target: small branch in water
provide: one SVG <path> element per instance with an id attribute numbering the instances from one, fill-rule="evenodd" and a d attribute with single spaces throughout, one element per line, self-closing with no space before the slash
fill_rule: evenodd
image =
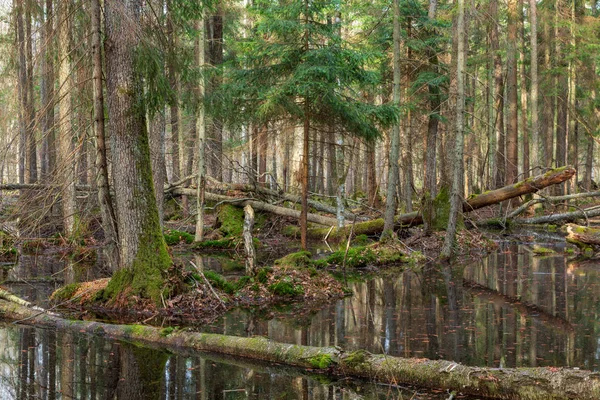
<path id="1" fill-rule="evenodd" d="M 203 279 L 205 283 L 209 288 L 213 294 L 219 301 L 223 307 L 223 308 L 227 308 L 225 304 L 221 298 L 218 295 L 214 289 L 201 270 L 196 266 L 194 262 L 190 261 L 190 263 L 196 270 Z"/>

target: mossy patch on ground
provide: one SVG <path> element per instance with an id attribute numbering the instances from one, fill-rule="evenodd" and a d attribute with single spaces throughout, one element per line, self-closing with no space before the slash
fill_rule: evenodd
<path id="1" fill-rule="evenodd" d="M 167 245 L 172 246 L 182 243 L 190 244 L 194 242 L 194 235 L 186 232 L 172 229 L 167 229 L 169 230 L 165 230 L 164 235 Z"/>
<path id="2" fill-rule="evenodd" d="M 532 251 L 534 255 L 540 256 L 544 256 L 556 254 L 556 251 L 545 247 L 537 246 L 538 247 L 534 247 Z"/>
<path id="3" fill-rule="evenodd" d="M 309 251 L 298 251 L 300 252 L 291 253 L 279 259 L 274 262 L 275 265 L 293 267 L 302 267 L 310 265 L 312 260 L 311 261 L 312 256 Z"/>

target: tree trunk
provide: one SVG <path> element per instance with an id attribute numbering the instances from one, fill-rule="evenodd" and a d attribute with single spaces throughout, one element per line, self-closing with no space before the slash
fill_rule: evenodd
<path id="1" fill-rule="evenodd" d="M 98 198 L 104 234 L 104 244 L 103 249 L 107 266 L 113 271 L 117 270 L 119 263 L 119 255 L 117 246 L 119 242 L 114 208 L 110 193 L 105 134 L 104 107 L 104 100 L 102 78 L 101 20 L 100 0 L 92 0 L 91 5 L 92 42 L 93 60 L 94 124 L 96 143 L 96 179 L 98 191 Z"/>
<path id="2" fill-rule="evenodd" d="M 223 24 L 222 5 L 216 5 L 216 14 L 207 18 L 206 24 L 207 30 L 208 63 L 216 72 L 223 62 Z M 217 118 L 213 117 L 209 126 L 209 132 L 207 144 L 208 152 L 211 156 L 207 163 L 208 169 L 208 175 L 218 180 L 222 181 L 222 162 L 223 122 Z M 212 74 L 209 84 L 209 90 L 214 91 L 221 85 L 222 79 L 218 72 Z"/>
<path id="3" fill-rule="evenodd" d="M 175 0 L 167 0 L 167 32 L 170 49 L 168 55 L 168 59 L 167 63 L 169 83 L 172 96 L 170 106 L 171 145 L 172 174 L 171 179 L 172 182 L 178 181 L 181 177 L 180 148 L 180 132 L 179 109 L 179 92 L 177 74 L 178 76 L 177 59 L 178 55 L 177 48 L 177 33 L 175 29 L 174 18 L 173 13 L 175 12 L 173 2 Z"/>
<path id="4" fill-rule="evenodd" d="M 400 122 L 398 121 L 393 126 L 390 134 L 391 138 L 390 149 L 388 159 L 388 174 L 386 198 L 386 204 L 384 222 L 383 235 L 392 234 L 394 226 L 394 218 L 397 206 L 396 201 L 396 194 L 399 178 L 399 170 L 398 166 L 400 134 Z M 401 55 L 400 50 L 400 9 L 399 0 L 393 0 L 393 61 L 394 65 L 393 72 L 393 103 L 396 107 L 400 107 L 400 79 L 401 81 L 400 59 Z"/>
<path id="5" fill-rule="evenodd" d="M 33 74 L 33 41 L 31 21 L 31 14 L 32 2 L 27 0 L 26 5 L 25 21 L 26 33 L 26 73 L 27 77 L 26 86 L 27 95 L 26 96 L 26 118 L 27 122 L 26 131 L 27 161 L 26 182 L 33 183 L 37 182 L 38 177 L 37 168 L 37 145 L 35 132 L 36 128 L 34 102 L 35 96 L 33 86 L 34 81 Z"/>
<path id="6" fill-rule="evenodd" d="M 17 83 L 19 102 L 19 146 L 18 167 L 19 183 L 26 183 L 25 175 L 27 136 L 27 130 L 29 123 L 27 120 L 27 76 L 26 53 L 26 42 L 23 21 L 24 17 L 23 0 L 17 0 L 15 4 L 16 12 L 16 33 L 18 52 L 18 85 Z"/>
<path id="7" fill-rule="evenodd" d="M 73 78 L 71 73 L 70 52 L 69 46 L 71 33 L 70 26 L 70 11 L 68 2 L 60 2 L 59 7 L 59 38 L 58 42 L 60 66 L 59 71 L 59 88 L 58 95 L 59 109 L 58 162 L 57 168 L 61 172 L 62 211 L 65 236 L 70 236 L 73 232 L 75 221 L 75 167 L 76 163 L 73 154 L 72 104 L 71 97 L 73 86 Z"/>
<path id="8" fill-rule="evenodd" d="M 491 28 L 490 35 L 490 45 L 494 54 L 494 93 L 495 123 L 494 121 L 496 139 L 495 172 L 495 187 L 498 188 L 506 184 L 506 157 L 504 123 L 504 83 L 502 67 L 502 60 L 499 47 L 498 10 L 498 0 L 492 0 L 490 3 Z"/>
<path id="9" fill-rule="evenodd" d="M 594 372 L 570 369 L 536 368 L 499 368 L 471 367 L 445 360 L 412 359 L 370 354 L 365 351 L 346 352 L 336 347 L 317 347 L 279 343 L 263 337 L 249 338 L 176 330 L 165 336 L 164 329 L 141 325 L 116 325 L 98 322 L 65 320 L 0 299 L 0 312 L 4 318 L 23 322 L 31 325 L 42 326 L 74 332 L 90 334 L 172 348 L 183 346 L 195 351 L 213 352 L 266 361 L 275 364 L 283 364 L 340 375 L 374 379 L 378 382 L 388 384 L 408 384 L 442 390 L 454 391 L 481 397 L 515 400 L 538 400 L 543 399 L 566 400 L 576 398 L 582 400 L 597 399 L 600 395 L 600 380 Z"/>
<path id="10" fill-rule="evenodd" d="M 465 45 L 465 38 L 467 34 L 465 23 L 465 7 L 464 0 L 458 0 L 457 37 L 458 44 L 457 49 L 457 58 L 456 77 L 457 85 L 456 122 L 455 148 L 453 171 L 453 181 L 451 197 L 451 206 L 450 211 L 444 244 L 441 253 L 441 257 L 447 258 L 452 257 L 459 214 L 462 210 L 463 203 L 462 199 L 464 188 L 463 190 L 464 168 L 463 162 L 464 140 L 465 82 L 466 52 Z"/>
<path id="11" fill-rule="evenodd" d="M 197 112 L 196 130 L 197 136 L 198 165 L 197 178 L 198 180 L 196 194 L 196 221 L 195 236 L 194 240 L 197 242 L 204 240 L 204 219 L 205 197 L 206 169 L 206 128 L 204 102 L 205 90 L 205 80 L 200 78 L 198 84 L 198 95 L 201 100 L 200 106 Z M 205 68 L 205 34 L 203 21 L 198 22 L 198 36 L 195 47 L 198 68 Z"/>
<path id="12" fill-rule="evenodd" d="M 523 171 L 522 178 L 525 179 L 530 176 L 530 146 L 529 139 L 530 131 L 528 128 L 528 110 L 527 87 L 527 78 L 525 58 L 525 53 L 527 46 L 525 29 L 524 0 L 518 0 L 517 10 L 519 15 L 519 23 L 521 43 L 520 58 L 520 87 L 521 91 L 520 98 L 521 109 L 520 118 L 520 122 L 522 138 L 522 163 Z"/>
<path id="13" fill-rule="evenodd" d="M 149 140 L 152 168 L 153 183 L 155 188 L 155 195 L 161 228 L 164 224 L 164 191 L 158 190 L 166 184 L 166 172 L 165 155 L 166 151 L 165 146 L 166 128 L 165 107 L 157 111 L 151 118 L 149 136 Z"/>
<path id="14" fill-rule="evenodd" d="M 107 85 L 108 105 L 113 161 L 113 176 L 115 196 L 115 208 L 119 235 L 120 269 L 114 275 L 105 291 L 107 297 L 114 299 L 121 295 L 133 295 L 153 300 L 156 304 L 160 304 L 164 283 L 164 273 L 171 263 L 158 218 L 158 212 L 152 179 L 151 164 L 145 113 L 142 103 L 142 80 L 136 71 L 135 53 L 140 40 L 136 32 L 140 29 L 141 7 L 141 0 L 105 0 L 105 28 L 106 36 L 105 47 L 107 71 Z"/>
<path id="15" fill-rule="evenodd" d="M 538 95 L 539 86 L 538 67 L 538 62 L 537 13 L 537 0 L 529 0 L 530 24 L 530 50 L 531 54 L 530 59 L 530 70 L 531 80 L 530 95 L 531 117 L 531 139 L 532 143 L 531 150 L 531 163 L 533 166 L 532 175 L 535 175 L 542 166 L 543 155 L 541 138 L 540 133 L 538 104 L 539 100 Z"/>
<path id="16" fill-rule="evenodd" d="M 245 253 L 245 272 L 247 276 L 254 277 L 256 270 L 256 255 L 253 240 L 252 234 L 254 225 L 254 211 L 251 205 L 247 204 L 244 208 L 244 213 L 245 217 L 243 227 L 243 233 Z"/>
<path id="17" fill-rule="evenodd" d="M 42 180 L 46 181 L 53 176 L 56 162 L 54 132 L 54 60 L 53 53 L 54 49 L 53 14 L 53 0 L 46 0 L 46 15 L 45 22 L 42 29 L 42 35 L 41 39 L 44 44 L 42 47 L 42 78 L 40 90 L 40 95 L 42 122 L 41 175 Z"/>
<path id="18" fill-rule="evenodd" d="M 508 109 L 506 137 L 506 179 L 505 184 L 511 184 L 517 181 L 518 171 L 518 99 L 517 76 L 518 72 L 517 67 L 518 23 L 519 20 L 517 10 L 517 0 L 508 0 L 508 26 L 507 49 L 506 61 L 507 65 L 507 86 L 506 91 L 507 95 Z M 564 163 L 559 165 L 565 165 Z"/>

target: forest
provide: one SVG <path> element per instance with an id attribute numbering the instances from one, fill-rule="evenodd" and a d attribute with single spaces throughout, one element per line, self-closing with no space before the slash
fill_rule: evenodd
<path id="1" fill-rule="evenodd" d="M 0 321 L 17 321 L 17 327 L 0 324 L 0 340 L 22 349 L 0 359 L 0 398 L 186 398 L 188 389 L 210 398 L 232 393 L 259 399 L 261 391 L 290 386 L 289 398 L 423 398 L 592 399 L 600 397 L 599 356 L 592 343 L 600 327 L 589 315 L 598 315 L 597 251 L 600 246 L 599 165 L 596 161 L 599 127 L 600 5 L 594 0 L 372 0 L 13 0 L 0 2 L 0 292 Z M 251 376 L 231 387 L 210 375 L 226 374 L 229 367 Z M 67 363 L 76 353 L 104 360 L 105 368 L 84 361 L 76 368 Z M 205 366 L 215 352 L 227 355 L 215 371 Z M 296 333 L 276 337 L 281 324 Z"/>

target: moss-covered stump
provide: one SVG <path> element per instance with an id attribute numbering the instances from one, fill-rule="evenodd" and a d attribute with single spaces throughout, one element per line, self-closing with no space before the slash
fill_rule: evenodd
<path id="1" fill-rule="evenodd" d="M 166 229 L 163 234 L 165 241 L 168 246 L 173 246 L 182 243 L 190 244 L 194 242 L 194 235 L 187 232 L 173 229 Z"/>
<path id="2" fill-rule="evenodd" d="M 17 320 L 30 325 L 43 326 L 141 343 L 171 348 L 185 348 L 197 351 L 213 352 L 283 364 L 340 375 L 360 377 L 388 384 L 408 384 L 437 389 L 444 389 L 477 396 L 500 399 L 543 400 L 564 400 L 571 399 L 590 400 L 600 398 L 600 373 L 562 368 L 496 368 L 472 367 L 444 360 L 410 359 L 381 355 L 373 355 L 364 351 L 348 352 L 332 347 L 317 347 L 278 343 L 263 337 L 247 338 L 137 325 L 118 325 L 87 321 L 74 321 L 39 312 L 15 303 L 0 300 L 0 317 L 4 319 Z"/>
<path id="3" fill-rule="evenodd" d="M 588 253 L 593 253 L 594 249 L 600 247 L 600 229 L 582 226 L 574 224 L 566 224 L 566 230 L 568 234 L 566 238 L 567 242 L 574 244 L 585 254 Z"/>

